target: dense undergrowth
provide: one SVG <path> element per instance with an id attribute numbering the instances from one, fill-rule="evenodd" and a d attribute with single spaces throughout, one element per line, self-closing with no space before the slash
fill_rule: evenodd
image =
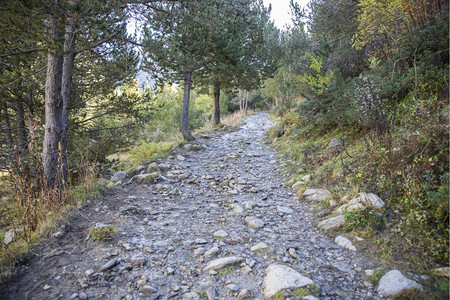
<path id="1" fill-rule="evenodd" d="M 378 216 L 370 211 L 348 215 L 349 223 L 348 230 L 357 230 L 362 237 L 371 239 L 373 243 L 383 246 L 383 257 L 394 262 L 399 260 L 412 263 L 422 271 L 426 271 L 438 264 L 446 264 L 448 260 L 448 160 L 447 122 L 431 125 L 431 120 L 421 127 L 415 127 L 409 131 L 404 128 L 395 131 L 400 133 L 387 140 L 373 136 L 370 131 L 351 127 L 329 129 L 328 133 L 317 131 L 310 124 L 302 123 L 295 114 L 287 114 L 270 132 L 270 137 L 274 140 L 274 144 L 297 162 L 293 170 L 297 179 L 307 174 L 313 174 L 312 180 L 308 186 L 326 187 L 333 191 L 338 201 L 344 197 L 348 199 L 360 192 L 371 192 L 378 195 L 387 202 L 387 207 L 382 216 Z M 339 138 L 344 142 L 340 148 L 328 148 L 328 144 L 332 138 Z"/>
<path id="2" fill-rule="evenodd" d="M 274 144 L 296 162 L 289 168 L 294 180 L 307 182 L 295 187 L 300 196 L 307 187 L 326 188 L 332 192 L 335 205 L 343 204 L 361 192 L 373 193 L 381 197 L 387 204 L 381 213 L 371 209 L 345 214 L 347 224 L 344 229 L 366 239 L 366 249 L 376 257 L 427 274 L 435 267 L 448 266 L 449 254 L 449 139 L 448 72 L 449 68 L 448 41 L 448 7 L 442 6 L 440 1 L 361 1 L 355 6 L 352 1 L 341 1 L 337 4 L 331 1 L 318 0 L 310 2 L 308 15 L 297 6 L 294 10 L 298 24 L 284 34 L 285 54 L 282 65 L 273 79 L 268 80 L 261 94 L 273 100 L 272 114 L 278 123 L 268 132 Z M 317 210 L 332 216 L 335 208 L 329 202 L 317 204 Z M 437 287 L 448 291 L 448 280 L 435 276 L 434 283 Z M 342 142 L 339 147 L 329 147 L 329 142 L 336 137 Z M 308 34 L 303 30 L 308 25 Z"/>

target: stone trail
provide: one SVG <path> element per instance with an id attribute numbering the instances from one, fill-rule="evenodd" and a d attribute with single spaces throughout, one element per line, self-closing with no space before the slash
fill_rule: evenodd
<path id="1" fill-rule="evenodd" d="M 309 287 L 319 299 L 378 299 L 375 289 L 367 280 L 363 270 L 375 267 L 359 253 L 341 248 L 313 225 L 318 222 L 312 210 L 298 199 L 279 174 L 279 157 L 275 150 L 260 142 L 265 132 L 272 124 L 265 114 L 259 113 L 248 117 L 238 131 L 223 134 L 216 132 L 198 138 L 205 148 L 197 151 L 181 149 L 170 158 L 158 161 L 159 175 L 157 183 L 135 183 L 125 179 L 99 201 L 89 203 L 73 214 L 66 225 L 61 226 L 61 234 L 49 241 L 22 267 L 17 276 L 1 286 L 0 298 L 6 299 L 264 299 L 272 297 L 282 288 Z M 98 223 L 114 225 L 117 230 L 115 239 L 106 243 L 96 243 L 85 239 L 90 228 Z M 296 299 L 288 293 L 286 299 Z M 315 299 L 311 293 L 306 299 Z"/>

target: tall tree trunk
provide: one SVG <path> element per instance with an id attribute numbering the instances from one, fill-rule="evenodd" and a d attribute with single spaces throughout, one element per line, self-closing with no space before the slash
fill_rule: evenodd
<path id="1" fill-rule="evenodd" d="M 14 145 L 11 129 L 11 126 L 8 112 L 8 108 L 6 102 L 3 103 L 3 108 L 5 131 L 7 142 L 8 149 L 10 153 L 11 154 L 12 154 Z"/>
<path id="2" fill-rule="evenodd" d="M 73 74 L 75 54 L 76 31 L 74 18 L 71 15 L 68 19 L 68 24 L 65 29 L 64 46 L 64 54 L 62 74 L 62 87 L 61 89 L 63 105 L 62 110 L 62 123 L 61 144 L 62 166 L 63 170 L 64 182 L 67 183 L 68 160 L 67 157 L 67 146 L 68 140 L 67 136 L 69 127 L 70 103 L 71 89 Z"/>
<path id="3" fill-rule="evenodd" d="M 52 190 L 56 188 L 59 192 L 63 187 L 61 180 L 65 177 L 62 172 L 63 170 L 60 165 L 61 137 L 63 129 L 62 119 L 63 101 L 61 92 L 62 82 L 63 60 L 63 32 L 58 26 L 56 20 L 51 18 L 52 30 L 52 36 L 56 45 L 55 49 L 48 49 L 47 68 L 45 88 L 45 127 L 43 149 L 43 165 L 45 178 L 48 189 Z"/>
<path id="4" fill-rule="evenodd" d="M 189 106 L 190 97 L 191 81 L 192 73 L 191 71 L 187 71 L 184 75 L 184 91 L 183 102 L 181 118 L 181 130 L 183 135 L 185 139 L 189 140 L 193 140 L 194 139 L 189 129 L 188 124 L 189 118 L 188 120 Z"/>
<path id="5" fill-rule="evenodd" d="M 220 102 L 219 104 L 220 98 L 220 83 L 216 81 L 215 81 L 213 85 L 213 119 L 213 124 L 217 125 L 220 124 Z"/>
<path id="6" fill-rule="evenodd" d="M 23 104 L 22 99 L 16 99 L 17 122 L 17 144 L 20 151 L 22 152 L 26 150 L 28 142 L 27 141 L 27 135 L 28 137 L 25 121 L 25 117 L 24 108 Z"/>

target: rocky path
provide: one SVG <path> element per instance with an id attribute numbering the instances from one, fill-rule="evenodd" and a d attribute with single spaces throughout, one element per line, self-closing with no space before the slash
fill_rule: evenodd
<path id="1" fill-rule="evenodd" d="M 153 183 L 128 183 L 129 179 L 113 188 L 99 201 L 88 203 L 71 215 L 67 223 L 21 267 L 17 275 L 2 285 L 0 295 L 2 299 L 264 299 L 271 297 L 282 288 L 304 287 L 284 293 L 285 299 L 314 299 L 313 295 L 321 299 L 376 299 L 374 288 L 367 280 L 363 270 L 373 267 L 360 253 L 342 249 L 314 226 L 317 221 L 312 211 L 284 184 L 279 172 L 280 160 L 275 151 L 260 142 L 271 123 L 264 113 L 249 116 L 239 130 L 225 134 L 213 133 L 210 138 L 198 138 L 205 148 L 198 151 L 182 149 L 172 157 L 158 162 L 161 179 Z M 115 239 L 104 244 L 86 239 L 90 228 L 101 223 L 114 225 L 117 229 Z"/>

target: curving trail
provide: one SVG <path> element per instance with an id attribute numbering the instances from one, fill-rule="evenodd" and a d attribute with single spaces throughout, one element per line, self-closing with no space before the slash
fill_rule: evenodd
<path id="1" fill-rule="evenodd" d="M 263 282 L 269 265 L 281 263 L 313 281 L 316 287 L 316 297 L 323 299 L 376 299 L 374 288 L 367 281 L 363 270 L 373 266 L 361 254 L 341 249 L 315 227 L 316 218 L 310 208 L 295 196 L 278 172 L 281 160 L 275 151 L 260 142 L 265 132 L 272 124 L 263 112 L 248 117 L 239 130 L 227 133 L 214 132 L 210 138 L 198 137 L 205 149 L 197 151 L 181 149 L 172 157 L 158 161 L 162 177 L 160 181 L 148 184 L 126 183 L 112 188 L 100 201 L 88 203 L 71 215 L 67 224 L 26 262 L 15 277 L 1 286 L 0 299 L 203 299 L 265 299 Z M 90 228 L 98 223 L 111 224 L 117 228 L 116 238 L 105 244 L 85 240 Z M 229 258 L 228 264 L 217 270 L 209 263 L 219 258 Z M 285 283 L 294 278 L 285 278 Z M 259 249 L 251 248 L 258 244 Z"/>

